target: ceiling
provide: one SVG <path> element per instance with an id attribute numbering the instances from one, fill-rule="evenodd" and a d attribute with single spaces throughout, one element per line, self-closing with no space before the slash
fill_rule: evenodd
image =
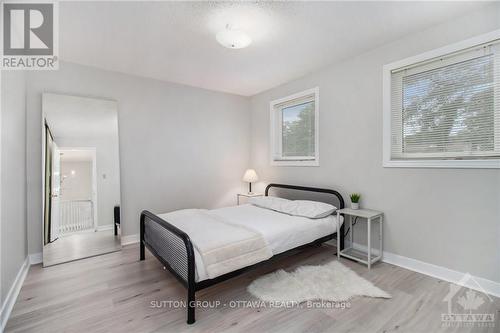
<path id="1" fill-rule="evenodd" d="M 250 96 L 307 74 L 329 64 L 355 55 L 486 5 L 486 2 L 405 2 L 60 2 L 60 56 L 63 60 L 110 70 L 241 95 Z M 215 34 L 227 25 L 246 31 L 254 41 L 248 48 L 236 50 L 224 48 L 215 41 Z"/>
<path id="2" fill-rule="evenodd" d="M 118 138 L 117 107 L 115 101 L 59 94 L 45 93 L 42 99 L 42 107 L 44 115 L 54 138 Z"/>
<path id="3" fill-rule="evenodd" d="M 95 151 L 90 150 L 88 149 L 84 150 L 72 149 L 66 149 L 64 150 L 60 150 L 60 156 L 61 154 L 60 160 L 63 162 L 84 162 L 93 161 Z"/>

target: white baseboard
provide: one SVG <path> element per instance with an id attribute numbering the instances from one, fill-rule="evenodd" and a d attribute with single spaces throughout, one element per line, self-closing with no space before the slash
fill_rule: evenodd
<path id="1" fill-rule="evenodd" d="M 130 235 L 122 236 L 121 238 L 121 242 L 122 246 L 131 244 L 138 243 L 139 241 L 139 234 L 132 234 L 134 235 Z"/>
<path id="2" fill-rule="evenodd" d="M 39 264 L 43 262 L 43 258 L 42 253 L 34 253 L 29 255 L 29 261 L 30 265 L 32 265 Z"/>
<path id="3" fill-rule="evenodd" d="M 382 261 L 394 265 L 413 271 L 433 277 L 442 280 L 456 284 L 462 285 L 468 288 L 482 292 L 486 292 L 494 296 L 500 297 L 500 283 L 476 276 L 470 275 L 470 279 L 464 281 L 464 277 L 468 275 L 467 273 L 457 271 L 440 266 L 428 263 L 414 259 L 395 254 L 385 251 L 383 251 Z M 366 252 L 367 248 L 364 244 L 353 243 L 353 248 Z M 378 251 L 374 251 L 374 254 L 378 254 Z"/>
<path id="4" fill-rule="evenodd" d="M 97 231 L 102 231 L 111 230 L 115 227 L 114 226 L 113 224 L 108 224 L 110 225 L 105 225 L 99 226 L 97 227 Z"/>
<path id="5" fill-rule="evenodd" d="M 26 277 L 29 270 L 30 264 L 30 260 L 28 256 L 27 256 L 20 269 L 2 305 L 0 314 L 1 322 L 1 331 L 3 331 L 6 325 L 18 296 L 24 281 Z"/>

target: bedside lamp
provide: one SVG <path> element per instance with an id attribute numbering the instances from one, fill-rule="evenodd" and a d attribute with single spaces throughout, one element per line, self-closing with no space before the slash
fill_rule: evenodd
<path id="1" fill-rule="evenodd" d="M 249 183 L 249 194 L 252 194 L 252 182 L 254 182 L 258 181 L 258 176 L 254 169 L 247 169 L 244 175 L 242 180 Z"/>

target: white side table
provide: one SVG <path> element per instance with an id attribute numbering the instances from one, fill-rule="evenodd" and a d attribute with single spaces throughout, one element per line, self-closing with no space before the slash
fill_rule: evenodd
<path id="1" fill-rule="evenodd" d="M 344 214 L 345 219 L 343 223 L 347 223 L 347 216 L 349 216 L 349 221 L 350 229 L 349 247 L 337 252 L 337 258 L 344 257 L 366 264 L 369 270 L 371 269 L 371 265 L 382 258 L 383 241 L 382 236 L 383 213 L 379 211 L 368 209 L 360 209 L 354 210 L 350 208 L 346 208 L 337 210 L 337 230 L 340 230 L 340 214 Z M 367 222 L 367 251 L 366 253 L 359 249 L 353 248 L 353 224 L 352 226 L 353 217 L 357 217 Z M 378 219 L 379 227 L 379 250 L 378 255 L 372 254 L 371 233 L 371 225 L 374 219 Z"/>
<path id="2" fill-rule="evenodd" d="M 255 197 L 259 197 L 264 195 L 261 193 L 238 193 L 237 196 L 237 205 L 240 205 L 240 198 L 243 197 L 250 198 Z"/>

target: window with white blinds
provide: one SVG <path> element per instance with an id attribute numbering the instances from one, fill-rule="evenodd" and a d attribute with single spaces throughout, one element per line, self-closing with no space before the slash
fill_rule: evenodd
<path id="1" fill-rule="evenodd" d="M 430 59 L 390 70 L 390 161 L 451 161 L 498 160 L 500 156 L 500 42 L 497 40 Z"/>
<path id="2" fill-rule="evenodd" d="M 318 88 L 309 90 L 271 102 L 271 165 L 317 166 L 319 157 L 318 148 Z"/>

